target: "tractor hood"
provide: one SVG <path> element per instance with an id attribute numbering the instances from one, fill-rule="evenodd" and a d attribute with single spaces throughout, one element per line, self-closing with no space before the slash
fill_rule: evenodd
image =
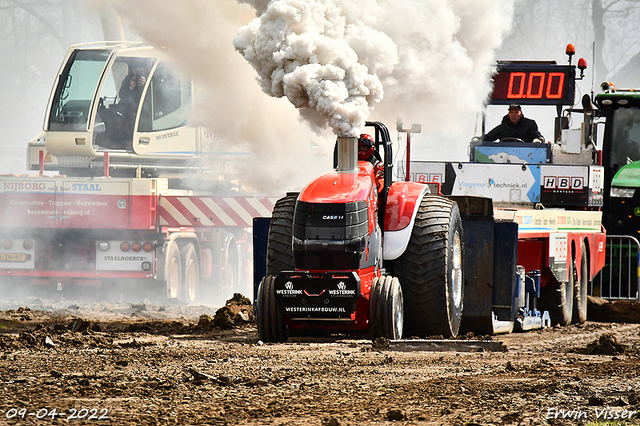
<path id="1" fill-rule="evenodd" d="M 621 167 L 615 175 L 611 183 L 611 187 L 636 188 L 640 186 L 640 162 L 634 162 Z"/>
<path id="2" fill-rule="evenodd" d="M 373 166 L 368 162 L 362 160 L 359 164 L 359 173 L 339 173 L 336 171 L 330 171 L 311 182 L 303 189 L 298 198 L 301 201 L 312 203 L 342 203 L 366 200 L 370 197 L 373 184 L 372 177 Z"/>

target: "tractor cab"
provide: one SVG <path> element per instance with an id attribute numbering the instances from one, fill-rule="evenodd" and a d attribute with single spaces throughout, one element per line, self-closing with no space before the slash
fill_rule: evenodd
<path id="1" fill-rule="evenodd" d="M 599 118 L 604 120 L 604 128 L 598 130 L 603 130 L 601 151 L 602 163 L 605 168 L 605 194 L 610 195 L 605 198 L 604 219 L 605 226 L 612 235 L 628 235 L 637 236 L 640 231 L 640 193 L 639 189 L 640 165 L 640 97 L 635 90 L 614 90 L 609 82 L 607 93 L 598 94 L 595 99 Z"/>

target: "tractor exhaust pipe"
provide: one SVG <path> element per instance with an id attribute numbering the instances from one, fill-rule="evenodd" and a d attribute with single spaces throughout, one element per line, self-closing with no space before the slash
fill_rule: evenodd
<path id="1" fill-rule="evenodd" d="M 355 173 L 358 169 L 358 146 L 356 137 L 340 137 L 339 135 L 337 145 L 338 150 L 337 155 L 337 172 L 342 173 Z"/>

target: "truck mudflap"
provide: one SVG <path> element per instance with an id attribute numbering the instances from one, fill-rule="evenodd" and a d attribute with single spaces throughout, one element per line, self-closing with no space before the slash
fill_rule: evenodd
<path id="1" fill-rule="evenodd" d="M 305 271 L 286 271 L 278 273 L 275 279 L 274 286 L 276 302 L 281 313 L 285 315 L 328 318 L 349 317 L 356 309 L 356 304 L 361 292 L 361 281 L 356 271 L 346 272 L 335 272 L 313 273 Z"/>

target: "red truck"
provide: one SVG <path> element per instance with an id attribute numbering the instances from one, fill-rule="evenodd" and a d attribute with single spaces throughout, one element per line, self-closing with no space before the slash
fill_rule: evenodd
<path id="1" fill-rule="evenodd" d="M 161 52 L 142 43 L 116 42 L 71 46 L 53 86 L 44 124 L 44 133 L 28 145 L 28 164 L 38 175 L 0 176 L 0 213 L 5 219 L 0 227 L 0 276 L 11 294 L 21 286 L 38 285 L 64 291 L 82 286 L 108 290 L 116 286 L 125 297 L 144 289 L 151 290 L 158 300 L 176 299 L 186 303 L 197 301 L 206 296 L 219 302 L 250 288 L 251 256 L 251 221 L 253 217 L 270 215 L 274 200 L 263 196 L 243 193 L 231 178 L 215 167 L 234 155 L 215 147 L 211 133 L 188 122 L 193 105 L 191 82 L 181 76 Z M 134 100 L 130 88 L 134 82 L 142 82 Z M 207 173 L 216 179 L 201 178 Z"/>

